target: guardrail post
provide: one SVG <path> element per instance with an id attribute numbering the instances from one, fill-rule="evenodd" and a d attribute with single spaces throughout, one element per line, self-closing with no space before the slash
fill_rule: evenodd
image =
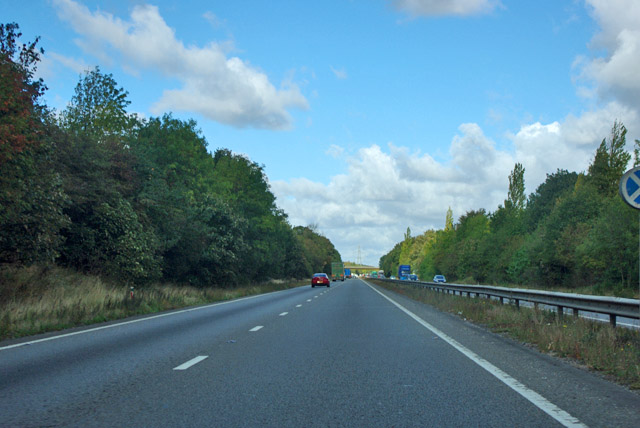
<path id="1" fill-rule="evenodd" d="M 610 314 L 610 322 L 611 326 L 615 328 L 617 323 L 617 318 L 615 314 Z"/>
<path id="2" fill-rule="evenodd" d="M 557 308 L 557 312 L 559 319 L 562 319 L 563 317 L 563 313 L 564 307 L 562 306 L 558 306 Z"/>
<path id="3" fill-rule="evenodd" d="M 517 309 L 520 309 L 520 300 L 518 299 L 514 299 L 515 305 Z"/>
<path id="4" fill-rule="evenodd" d="M 504 302 L 504 297 L 499 297 L 500 302 L 503 306 Z"/>

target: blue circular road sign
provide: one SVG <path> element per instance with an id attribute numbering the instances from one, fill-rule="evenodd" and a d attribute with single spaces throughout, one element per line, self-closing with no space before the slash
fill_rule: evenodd
<path id="1" fill-rule="evenodd" d="M 625 202 L 635 209 L 640 209 L 640 167 L 636 167 L 626 172 L 621 179 L 619 187 L 620 194 Z"/>

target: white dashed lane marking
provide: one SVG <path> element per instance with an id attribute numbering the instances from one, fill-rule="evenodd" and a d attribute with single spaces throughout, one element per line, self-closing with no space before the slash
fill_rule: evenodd
<path id="1" fill-rule="evenodd" d="M 255 332 L 263 328 L 265 326 L 257 326 L 255 327 L 248 331 L 252 332 Z"/>
<path id="2" fill-rule="evenodd" d="M 186 370 L 196 364 L 202 361 L 207 358 L 209 357 L 207 356 L 198 356 L 174 368 L 173 370 Z"/>
<path id="3" fill-rule="evenodd" d="M 278 315 L 280 316 L 285 316 L 289 313 L 288 312 L 284 312 L 280 314 Z"/>

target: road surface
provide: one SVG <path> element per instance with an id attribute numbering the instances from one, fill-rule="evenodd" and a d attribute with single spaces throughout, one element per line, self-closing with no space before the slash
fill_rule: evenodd
<path id="1" fill-rule="evenodd" d="M 589 372 L 540 353 L 430 307 L 353 278 L 326 288 L 303 287 L 222 303 L 127 320 L 79 330 L 0 343 L 0 427 L 178 427 L 249 427 L 253 426 L 292 427 L 483 427 L 640 426 L 640 396 Z"/>

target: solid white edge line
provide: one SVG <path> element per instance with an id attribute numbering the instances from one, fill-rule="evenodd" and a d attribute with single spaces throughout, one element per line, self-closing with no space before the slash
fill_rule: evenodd
<path id="1" fill-rule="evenodd" d="M 126 325 L 150 320 L 199 310 L 227 304 L 230 304 L 242 301 L 261 297 L 272 293 L 266 293 L 253 296 L 250 296 L 222 302 L 219 302 L 203 306 L 167 313 L 137 319 L 84 330 L 49 337 L 31 341 L 23 342 L 11 345 L 0 347 L 0 351 L 34 344 L 63 338 L 97 331 Z M 275 294 L 289 290 L 274 291 Z"/>
<path id="2" fill-rule="evenodd" d="M 505 384 L 540 409 L 549 415 L 565 427 L 580 427 L 585 428 L 588 427 L 579 420 L 549 401 L 538 393 L 530 389 L 500 369 L 462 345 L 435 327 L 423 320 L 407 309 L 369 284 L 365 282 L 368 286 L 401 310 L 410 317 L 445 341 L 468 358 Z"/>
<path id="3" fill-rule="evenodd" d="M 185 370 L 209 357 L 207 356 L 198 356 L 174 368 L 173 370 Z"/>
<path id="4" fill-rule="evenodd" d="M 249 330 L 251 332 L 255 332 L 263 328 L 263 326 L 257 326 Z"/>

